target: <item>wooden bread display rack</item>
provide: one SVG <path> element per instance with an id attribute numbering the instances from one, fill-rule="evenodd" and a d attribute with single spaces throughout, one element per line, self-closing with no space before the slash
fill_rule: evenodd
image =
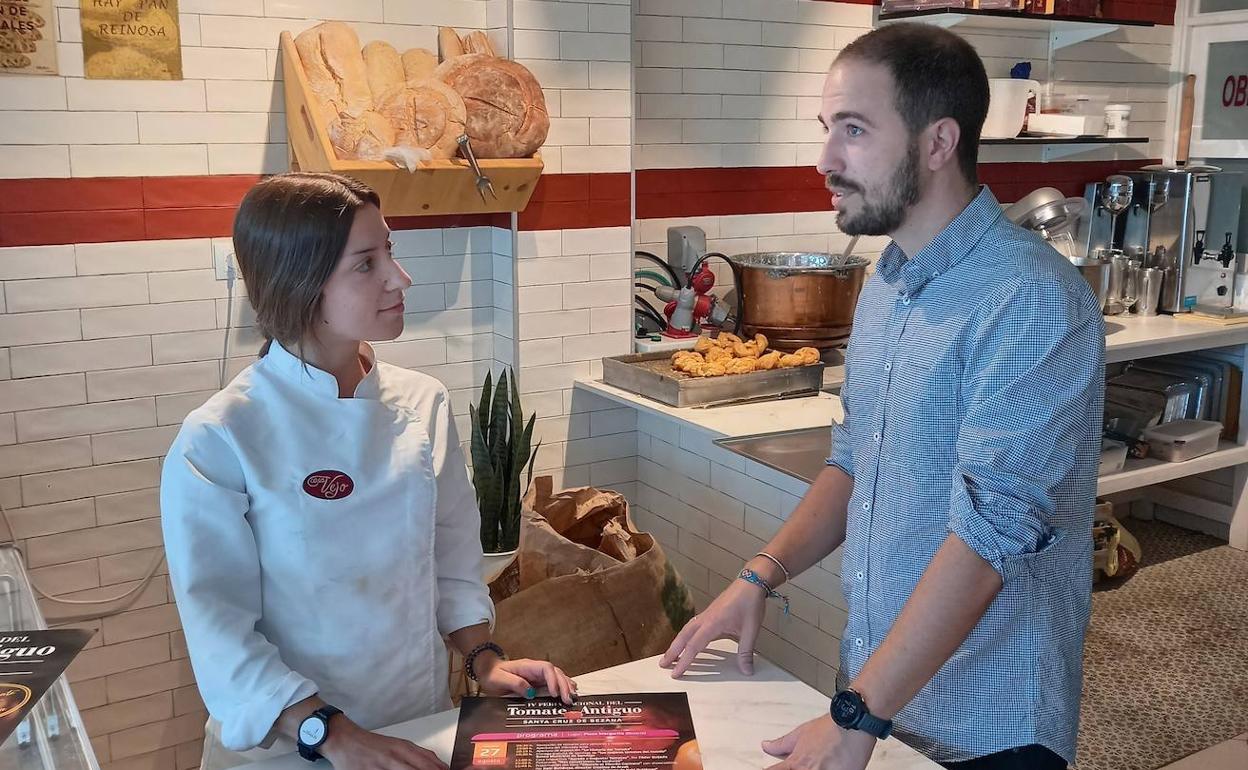
<path id="1" fill-rule="evenodd" d="M 475 184 L 476 178 L 467 160 L 462 158 L 423 161 L 413 173 L 388 162 L 338 159 L 335 153 L 326 127 L 314 119 L 313 95 L 291 32 L 283 31 L 280 37 L 288 136 L 293 170 L 342 173 L 372 186 L 381 197 L 383 214 L 387 216 L 409 216 L 511 212 L 524 210 L 544 167 L 539 153 L 530 158 L 498 159 L 478 159 L 481 169 L 491 180 L 497 196 L 484 201 Z"/>

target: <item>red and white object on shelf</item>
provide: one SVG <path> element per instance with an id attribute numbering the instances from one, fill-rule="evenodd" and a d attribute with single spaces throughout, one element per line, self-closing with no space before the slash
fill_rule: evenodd
<path id="1" fill-rule="evenodd" d="M 659 285 L 655 290 L 656 296 L 667 303 L 663 312 L 667 320 L 667 328 L 663 331 L 664 336 L 677 339 L 696 337 L 700 332 L 702 324 L 721 325 L 727 319 L 728 311 L 711 292 L 715 284 L 715 276 L 706 264 L 702 264 L 694 275 L 690 276 L 688 285 L 679 289 Z"/>

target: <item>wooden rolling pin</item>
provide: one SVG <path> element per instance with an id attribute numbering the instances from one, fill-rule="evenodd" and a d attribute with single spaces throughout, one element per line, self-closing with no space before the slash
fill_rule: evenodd
<path id="1" fill-rule="evenodd" d="M 1189 158 L 1191 134 L 1194 114 L 1195 82 L 1197 77 L 1193 74 L 1187 74 L 1183 84 L 1179 128 L 1175 156 L 1177 167 L 1185 167 Z"/>

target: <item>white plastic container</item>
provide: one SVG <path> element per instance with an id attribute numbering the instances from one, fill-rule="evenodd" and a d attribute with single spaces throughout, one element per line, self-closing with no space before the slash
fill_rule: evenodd
<path id="1" fill-rule="evenodd" d="M 1213 452 L 1217 449 L 1220 434 L 1223 428 L 1221 422 L 1198 420 L 1176 420 L 1147 429 L 1143 433 L 1143 438 L 1150 444 L 1150 453 L 1158 458 L 1172 462 L 1181 462 Z"/>
<path id="2" fill-rule="evenodd" d="M 1128 129 L 1131 110 L 1131 104 L 1110 104 L 1105 107 L 1105 136 L 1113 138 L 1124 138 L 1128 136 Z"/>
<path id="3" fill-rule="evenodd" d="M 1122 442 L 1110 439 L 1103 439 L 1098 475 L 1102 476 L 1123 471 L 1127 454 L 1127 446 Z"/>

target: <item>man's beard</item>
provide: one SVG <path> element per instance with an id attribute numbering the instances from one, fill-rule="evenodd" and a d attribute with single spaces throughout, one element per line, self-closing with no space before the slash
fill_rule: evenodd
<path id="1" fill-rule="evenodd" d="M 912 141 L 903 159 L 894 172 L 878 200 L 868 200 L 863 187 L 847 180 L 834 174 L 828 175 L 828 186 L 833 187 L 842 186 L 858 193 L 862 202 L 860 210 L 852 214 L 842 211 L 838 213 L 837 223 L 840 230 L 847 235 L 866 235 L 875 236 L 886 235 L 899 229 L 906 219 L 907 210 L 919 200 L 920 194 L 918 177 L 919 151 L 917 141 Z"/>

